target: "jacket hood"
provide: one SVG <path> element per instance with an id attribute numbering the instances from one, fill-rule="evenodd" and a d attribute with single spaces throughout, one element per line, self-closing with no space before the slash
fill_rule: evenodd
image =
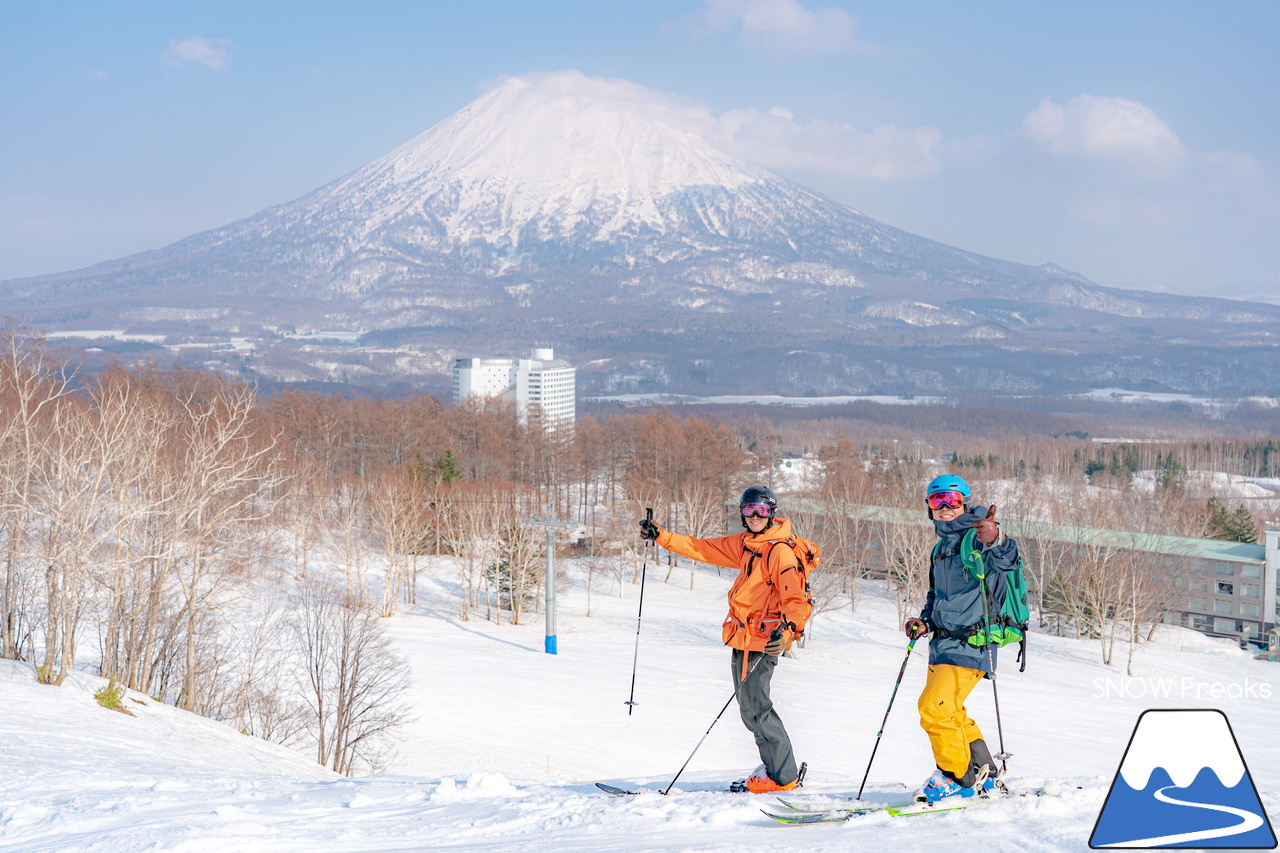
<path id="1" fill-rule="evenodd" d="M 752 534 L 749 530 L 743 544 L 762 546 L 769 541 L 793 538 L 792 528 L 789 519 L 779 517 L 775 517 L 772 524 L 759 534 Z"/>

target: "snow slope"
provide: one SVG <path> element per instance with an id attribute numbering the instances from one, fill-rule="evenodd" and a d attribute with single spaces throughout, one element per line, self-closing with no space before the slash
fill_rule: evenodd
<path id="1" fill-rule="evenodd" d="M 0 683 L 7 713 L 0 717 L 0 851 L 521 851 L 796 851 L 952 849 L 958 839 L 996 849 L 1083 851 L 1138 715 L 1147 708 L 1219 708 L 1227 713 L 1264 803 L 1275 814 L 1280 806 L 1280 745 L 1272 734 L 1280 704 L 1279 665 L 1253 660 L 1230 645 L 1174 628 L 1137 653 L 1135 679 L 1099 663 L 1096 643 L 1035 633 L 1027 673 L 1018 674 L 1009 655 L 999 683 L 1003 726 L 1015 787 L 1061 786 L 1062 796 L 1007 801 L 965 811 L 899 819 L 877 814 L 839 825 L 786 827 L 767 820 L 758 809 L 777 805 L 771 797 L 721 793 L 725 785 L 757 764 L 754 747 L 731 706 L 707 737 L 669 797 L 660 795 L 729 697 L 728 656 L 718 639 L 728 575 L 701 568 L 691 592 L 687 563 L 673 570 L 649 564 L 634 713 L 627 715 L 638 587 L 597 578 L 588 618 L 584 578 L 572 564 L 558 598 L 559 655 L 544 655 L 541 615 L 520 626 L 456 619 L 447 564 L 420 585 L 420 604 L 387 623 L 413 668 L 415 721 L 402 732 L 393 772 L 373 778 L 339 778 L 291 753 L 141 697 L 129 697 L 133 718 L 99 708 L 90 695 L 101 681 L 82 674 L 62 688 L 40 687 L 24 665 L 0 661 Z M 905 649 L 893 605 L 866 587 L 857 612 L 822 613 L 798 658 L 783 661 L 774 679 L 776 702 L 810 774 L 800 798 L 823 802 L 857 792 Z M 913 708 L 926 671 L 922 654 L 912 658 L 871 771 L 864 800 L 898 800 L 927 775 L 932 763 Z M 990 686 L 983 683 L 969 705 L 994 748 L 998 742 Z M 643 787 L 650 793 L 618 801 L 603 796 L 591 784 L 599 779 Z"/>

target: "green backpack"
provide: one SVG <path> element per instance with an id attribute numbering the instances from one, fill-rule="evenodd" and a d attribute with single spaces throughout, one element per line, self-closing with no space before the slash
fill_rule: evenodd
<path id="1" fill-rule="evenodd" d="M 1021 665 L 1019 671 L 1025 671 L 1026 661 L 1026 638 L 1030 616 L 1025 569 L 1020 552 L 1014 568 L 1005 574 L 1006 588 L 1005 596 L 998 613 L 991 614 L 989 637 L 984 621 L 972 627 L 967 642 L 974 647 L 982 648 L 991 643 L 998 648 L 1015 643 L 1019 644 L 1018 660 Z M 981 581 L 985 612 L 987 593 L 985 565 L 980 552 L 975 545 L 976 531 L 970 528 L 961 540 L 959 555 L 967 571 Z M 936 558 L 939 543 L 934 552 Z"/>

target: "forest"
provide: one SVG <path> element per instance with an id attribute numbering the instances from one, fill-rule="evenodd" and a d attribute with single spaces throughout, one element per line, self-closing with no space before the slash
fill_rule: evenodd
<path id="1" fill-rule="evenodd" d="M 635 523 L 650 506 L 661 526 L 704 537 L 736 531 L 735 495 L 760 482 L 779 490 L 785 515 L 823 548 L 824 564 L 813 580 L 816 608 L 856 607 L 859 595 L 884 592 L 906 613 L 922 601 L 932 531 L 924 524 L 922 485 L 944 466 L 962 475 L 1010 521 L 1054 523 L 1133 536 L 1199 536 L 1254 541 L 1276 505 L 1218 496 L 1197 472 L 1276 478 L 1280 449 L 1274 430 L 1217 430 L 1138 441 L 1093 442 L 1087 413 L 1001 416 L 998 409 L 882 407 L 783 412 L 760 407 L 596 408 L 570 429 L 550 430 L 496 401 L 470 400 L 456 407 L 427 395 L 378 397 L 284 389 L 267 394 L 217 373 L 138 362 L 82 374 L 70 358 L 24 328 L 9 326 L 0 339 L 0 654 L 32 664 L 41 682 L 57 686 L 74 667 L 254 735 L 310 751 L 320 763 L 347 774 L 378 769 L 388 734 L 404 719 L 405 673 L 379 622 L 417 600 L 420 572 L 443 566 L 452 571 L 456 619 L 520 622 L 537 612 L 545 586 L 545 538 L 538 522 L 570 523 L 577 532 L 557 547 L 608 595 L 637 582 L 642 550 Z M 1154 568 L 1122 544 L 1083 537 L 1074 542 L 1027 542 L 1034 609 L 1043 625 L 1098 639 L 1108 663 L 1119 639 L 1138 640 L 1160 622 L 1186 575 L 1175 560 Z M 696 584 L 700 567 L 667 561 L 664 581 Z M 812 463 L 800 479 L 784 475 L 785 461 L 804 457 Z"/>

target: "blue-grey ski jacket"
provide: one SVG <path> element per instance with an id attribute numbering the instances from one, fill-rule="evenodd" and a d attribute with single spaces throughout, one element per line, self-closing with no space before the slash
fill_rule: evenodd
<path id="1" fill-rule="evenodd" d="M 977 519 L 986 517 L 987 507 L 975 507 L 948 523 L 934 519 L 935 529 L 941 541 L 930 571 L 930 585 L 921 617 L 933 633 L 929 649 L 929 665 L 946 664 L 970 668 L 986 672 L 995 670 L 997 649 L 991 646 L 989 659 L 987 649 L 970 645 L 965 638 L 945 635 L 949 631 L 960 632 L 983 621 L 983 605 L 978 581 L 964 566 L 959 551 L 961 540 Z M 989 547 L 978 546 L 987 572 L 988 608 L 992 619 L 999 613 L 1007 587 L 1005 574 L 1016 566 L 1018 558 L 1017 541 L 1005 536 Z"/>

